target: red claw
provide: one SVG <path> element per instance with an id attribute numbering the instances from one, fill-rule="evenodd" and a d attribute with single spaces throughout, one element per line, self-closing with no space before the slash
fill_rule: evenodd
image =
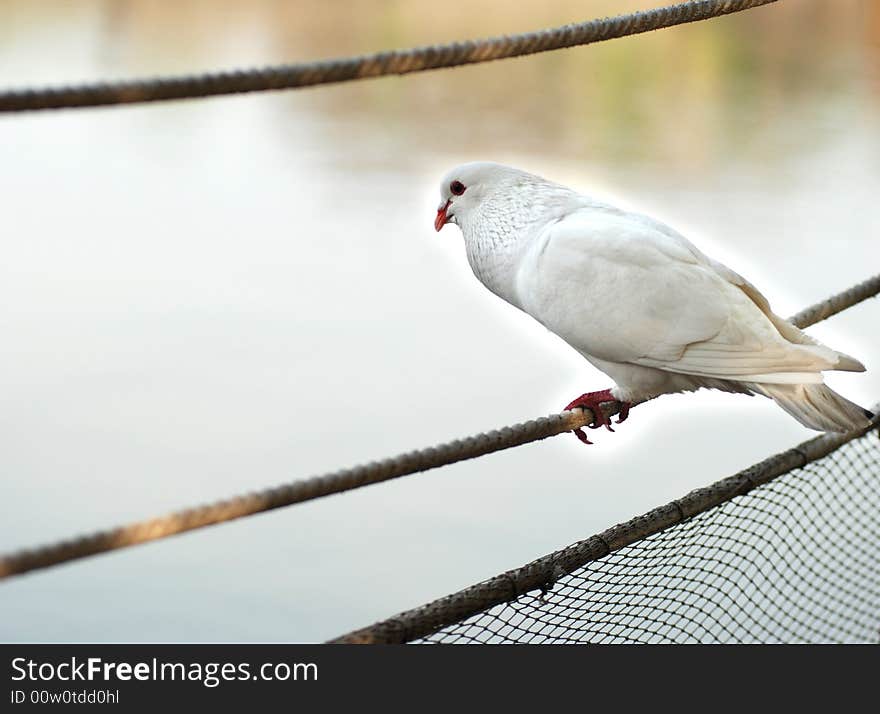
<path id="1" fill-rule="evenodd" d="M 620 423 L 627 419 L 631 405 L 629 402 L 622 402 L 614 398 L 610 389 L 583 394 L 571 402 L 565 407 L 566 411 L 577 408 L 589 408 L 595 416 L 594 422 L 588 426 L 593 429 L 603 426 L 610 431 L 614 431 L 600 406 L 601 404 L 611 402 L 619 406 L 619 416 L 616 423 Z M 579 440 L 586 444 L 592 444 L 581 427 L 573 431 Z"/>

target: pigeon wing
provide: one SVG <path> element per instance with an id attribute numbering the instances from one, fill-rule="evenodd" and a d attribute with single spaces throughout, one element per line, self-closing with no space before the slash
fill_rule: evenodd
<path id="1" fill-rule="evenodd" d="M 705 256 L 675 231 L 647 217 L 611 209 L 576 211 L 540 231 L 526 248 L 517 276 L 517 296 L 523 309 L 578 350 L 606 361 L 641 365 L 672 372 L 739 381 L 821 381 L 819 370 L 833 368 L 839 360 L 836 352 L 815 343 L 790 324 L 773 315 L 762 295 L 737 274 Z"/>

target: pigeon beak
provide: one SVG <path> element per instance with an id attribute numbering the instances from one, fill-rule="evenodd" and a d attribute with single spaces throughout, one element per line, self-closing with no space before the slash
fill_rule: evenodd
<path id="1" fill-rule="evenodd" d="M 445 203 L 438 208 L 436 217 L 434 223 L 435 230 L 439 232 L 450 219 L 446 214 L 451 203 L 451 199 L 448 199 Z"/>

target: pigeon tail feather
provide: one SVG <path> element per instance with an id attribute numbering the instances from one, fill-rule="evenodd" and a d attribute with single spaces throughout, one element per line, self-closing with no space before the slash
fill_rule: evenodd
<path id="1" fill-rule="evenodd" d="M 867 427 L 874 415 L 869 411 L 848 400 L 824 384 L 762 384 L 752 383 L 751 389 L 772 399 L 784 410 L 806 427 L 820 431 L 840 433 Z"/>

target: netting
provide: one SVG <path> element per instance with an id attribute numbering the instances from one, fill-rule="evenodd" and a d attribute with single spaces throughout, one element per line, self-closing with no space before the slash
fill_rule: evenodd
<path id="1" fill-rule="evenodd" d="M 533 591 L 440 630 L 416 642 L 435 643 L 839 643 L 880 642 L 880 439 L 874 430 L 823 457 L 696 516 L 597 559 L 558 579 L 548 592 Z"/>

